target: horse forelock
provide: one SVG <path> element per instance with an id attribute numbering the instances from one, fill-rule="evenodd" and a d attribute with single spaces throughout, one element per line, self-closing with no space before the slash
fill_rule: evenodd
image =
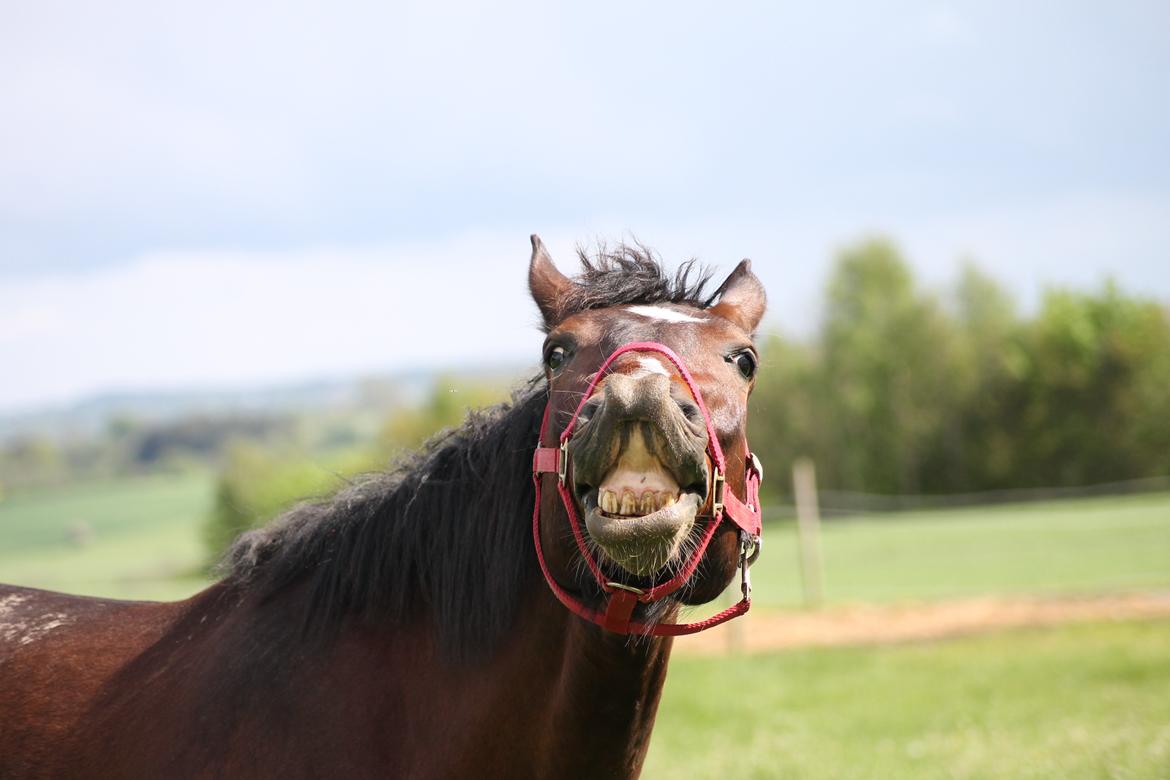
<path id="1" fill-rule="evenodd" d="M 683 262 L 673 275 L 663 267 L 659 256 L 652 250 L 637 241 L 631 244 L 621 243 L 614 248 L 602 243 L 592 250 L 579 246 L 578 255 L 583 271 L 572 279 L 576 283 L 564 292 L 558 306 L 562 319 L 582 311 L 628 305 L 676 304 L 701 309 L 709 308 L 718 296 L 718 291 L 706 292 L 713 274 L 694 259 Z"/>

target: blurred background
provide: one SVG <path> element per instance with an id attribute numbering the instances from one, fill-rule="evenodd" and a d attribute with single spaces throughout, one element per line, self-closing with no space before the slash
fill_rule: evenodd
<path id="1" fill-rule="evenodd" d="M 541 336 L 525 284 L 529 232 L 540 232 L 564 271 L 574 269 L 576 246 L 643 240 L 671 266 L 692 257 L 725 273 L 746 255 L 770 293 L 749 435 L 767 469 L 767 548 L 756 568 L 756 610 L 738 629 L 679 642 L 646 776 L 725 777 L 731 754 L 745 777 L 1164 777 L 1170 774 L 1170 118 L 1170 7 L 1163 3 L 745 3 L 724 9 L 696 3 L 276 5 L 47 2 L 8 8 L 0 40 L 0 581 L 123 598 L 184 598 L 209 583 L 212 565 L 231 538 L 303 497 L 327 494 L 354 473 L 382 468 L 475 407 L 503 400 L 537 369 Z"/>

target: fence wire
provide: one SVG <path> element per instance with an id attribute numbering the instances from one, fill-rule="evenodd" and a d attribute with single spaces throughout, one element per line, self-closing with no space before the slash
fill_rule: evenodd
<path id="1" fill-rule="evenodd" d="M 1069 499 L 1137 495 L 1149 493 L 1170 492 L 1170 475 L 1072 487 L 1052 487 L 1009 489 L 955 494 L 906 494 L 896 495 L 826 489 L 816 490 L 821 517 L 826 519 L 875 514 L 889 514 L 908 511 L 1032 503 Z M 783 519 L 795 517 L 796 509 L 794 501 L 769 501 L 765 506 L 765 516 L 769 519 Z"/>

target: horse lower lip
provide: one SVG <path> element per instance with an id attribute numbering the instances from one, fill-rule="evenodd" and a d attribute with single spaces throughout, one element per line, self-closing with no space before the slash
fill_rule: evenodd
<path id="1" fill-rule="evenodd" d="M 586 518 L 593 516 L 613 521 L 604 525 L 614 530 L 625 529 L 630 533 L 641 535 L 656 533 L 672 533 L 679 525 L 690 524 L 697 512 L 699 500 L 696 494 L 683 494 L 678 500 L 646 514 L 625 515 L 606 512 L 595 501 L 589 501 L 585 509 Z"/>
<path id="2" fill-rule="evenodd" d="M 676 503 L 648 515 L 631 517 L 608 516 L 591 500 L 585 511 L 585 525 L 592 539 L 613 561 L 633 574 L 647 576 L 656 572 L 675 556 L 682 541 L 693 526 L 699 507 L 699 497 L 692 493 L 682 494 Z"/>

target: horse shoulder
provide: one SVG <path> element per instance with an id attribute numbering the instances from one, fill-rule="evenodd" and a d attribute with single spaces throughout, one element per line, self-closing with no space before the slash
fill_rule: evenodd
<path id="1" fill-rule="evenodd" d="M 130 659 L 162 634 L 178 613 L 178 604 L 132 602 L 74 596 L 37 589 L 0 585 L 0 723 L 0 776 L 35 776 L 46 771 L 60 746 L 105 683 Z"/>

